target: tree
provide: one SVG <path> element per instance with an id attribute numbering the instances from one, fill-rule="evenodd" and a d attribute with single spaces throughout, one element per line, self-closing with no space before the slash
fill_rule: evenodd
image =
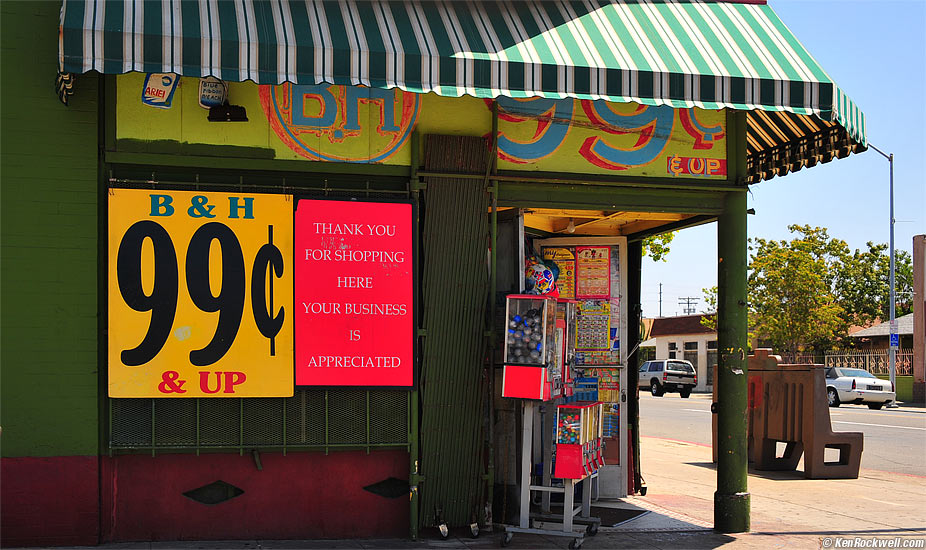
<path id="1" fill-rule="evenodd" d="M 666 257 L 670 251 L 669 245 L 675 237 L 676 232 L 670 232 L 644 238 L 642 242 L 642 254 L 644 257 L 648 255 L 655 261 L 666 261 Z"/>
<path id="2" fill-rule="evenodd" d="M 847 325 L 865 326 L 880 317 L 882 300 L 888 293 L 888 282 L 879 276 L 880 263 L 889 261 L 882 253 L 887 245 L 876 245 L 869 241 L 867 244 L 868 250 L 864 252 L 856 250 L 851 254 L 847 254 L 840 263 L 834 283 L 834 289 L 843 305 L 843 317 Z"/>
<path id="3" fill-rule="evenodd" d="M 877 320 L 889 318 L 889 256 L 886 244 L 867 243 L 867 251 L 851 251 L 844 241 L 829 236 L 826 228 L 792 225 L 788 229 L 797 236 L 788 242 L 751 238 L 748 293 L 750 329 L 779 350 L 791 353 L 812 349 L 821 350 L 838 342 L 847 343 L 849 326 L 868 325 Z M 896 316 L 901 316 L 912 312 L 912 261 L 907 251 L 895 251 Z M 701 324 L 713 330 L 717 329 L 717 286 L 702 289 L 708 314 L 702 318 Z"/>
<path id="4" fill-rule="evenodd" d="M 913 295 L 913 266 L 912 257 L 910 253 L 904 250 L 895 250 L 895 313 L 897 317 L 912 313 L 914 304 Z M 885 319 L 889 318 L 889 310 L 887 306 L 889 303 L 889 294 L 884 303 L 887 305 L 882 309 L 882 313 Z M 889 266 L 887 274 L 889 279 Z"/>
<path id="5" fill-rule="evenodd" d="M 848 251 L 844 241 L 829 238 L 826 229 L 792 225 L 788 228 L 799 236 L 791 241 L 778 241 L 762 239 L 750 239 L 750 260 L 748 280 L 751 319 L 755 332 L 777 349 L 794 354 L 811 349 L 824 349 L 836 341 L 844 326 L 843 311 L 832 290 L 835 273 L 829 268 Z"/>
<path id="6" fill-rule="evenodd" d="M 890 289 L 890 260 L 887 244 L 875 244 L 869 241 L 867 245 L 868 250 L 863 252 L 858 250 L 846 254 L 835 267 L 834 291 L 844 311 L 843 318 L 847 328 L 851 325 L 866 326 L 879 319 L 884 320 L 889 318 Z M 895 251 L 895 312 L 898 317 L 912 312 L 912 261 L 909 253 L 903 250 Z"/>
<path id="7" fill-rule="evenodd" d="M 717 313 L 718 288 L 716 285 L 709 288 L 703 288 L 702 291 L 704 298 L 705 311 L 703 313 L 700 320 L 700 324 L 712 331 L 717 332 L 718 328 Z M 751 317 L 748 321 L 749 325 L 747 335 L 749 350 L 752 351 L 752 343 L 755 335 L 752 329 L 752 322 Z"/>
<path id="8" fill-rule="evenodd" d="M 709 288 L 703 288 L 702 291 L 704 299 L 705 310 L 706 315 L 701 316 L 700 324 L 705 327 L 713 331 L 717 332 L 717 304 L 718 288 L 716 285 Z"/>

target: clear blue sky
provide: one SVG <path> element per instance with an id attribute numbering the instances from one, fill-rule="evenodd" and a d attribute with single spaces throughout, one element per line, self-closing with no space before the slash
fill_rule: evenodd
<path id="1" fill-rule="evenodd" d="M 926 233 L 926 75 L 926 1 L 840 0 L 769 0 L 770 5 L 836 83 L 857 103 L 866 115 L 869 143 L 894 156 L 895 248 L 912 251 L 912 236 Z M 889 242 L 889 162 L 871 148 L 866 152 L 751 186 L 748 204 L 757 214 L 749 217 L 748 236 L 789 240 L 788 224 L 806 224 L 827 228 L 830 236 L 845 240 L 852 249 L 864 248 L 867 241 Z M 678 298 L 697 297 L 697 312 L 705 310 L 702 289 L 716 285 L 716 223 L 678 232 L 666 263 L 643 259 L 642 303 L 644 317 L 659 315 L 659 283 L 662 283 L 662 316 L 684 314 Z"/>

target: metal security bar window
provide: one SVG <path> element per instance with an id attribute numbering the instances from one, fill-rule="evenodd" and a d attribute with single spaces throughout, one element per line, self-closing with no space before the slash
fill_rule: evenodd
<path id="1" fill-rule="evenodd" d="M 684 347 L 683 358 L 691 363 L 695 369 L 696 373 L 698 370 L 698 349 L 699 345 L 697 341 L 693 342 L 684 342 Z"/>
<path id="2" fill-rule="evenodd" d="M 237 449 L 241 451 L 259 448 L 321 450 L 327 451 L 349 448 L 362 448 L 368 451 L 374 448 L 408 446 L 409 392 L 400 390 L 298 389 L 292 398 L 147 399 L 110 399 L 110 433 L 109 448 L 111 452 L 123 450 L 174 450 Z"/>
<path id="3" fill-rule="evenodd" d="M 278 398 L 108 399 L 108 448 L 111 453 L 137 451 L 182 451 L 267 449 L 332 451 L 342 449 L 409 448 L 410 394 L 407 390 L 381 390 L 297 388 L 292 398 Z M 107 169 L 109 185 L 113 187 L 183 190 L 234 191 L 261 193 L 279 193 L 332 198 L 354 198 L 362 200 L 405 199 L 411 195 L 408 176 L 390 175 L 365 176 L 341 173 L 304 173 L 199 169 L 195 171 L 154 166 L 110 164 Z"/>

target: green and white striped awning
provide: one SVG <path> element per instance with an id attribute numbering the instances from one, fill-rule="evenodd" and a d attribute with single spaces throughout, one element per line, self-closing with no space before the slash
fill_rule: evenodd
<path id="1" fill-rule="evenodd" d="M 59 41 L 59 69 L 66 73 L 171 72 L 194 77 L 214 76 L 229 81 L 251 80 L 260 84 L 284 83 L 361 85 L 451 96 L 576 98 L 657 105 L 748 110 L 749 181 L 758 181 L 836 157 L 866 145 L 864 116 L 762 0 L 731 2 L 616 0 L 454 2 L 450 1 L 174 0 L 63 0 Z"/>

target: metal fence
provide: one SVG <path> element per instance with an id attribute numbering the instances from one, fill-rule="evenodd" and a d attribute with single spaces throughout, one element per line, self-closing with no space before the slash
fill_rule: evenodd
<path id="1" fill-rule="evenodd" d="M 889 350 L 831 350 L 825 352 L 824 363 L 827 367 L 854 368 L 860 368 L 877 375 L 889 375 Z M 895 354 L 895 374 L 901 376 L 912 375 L 913 349 L 899 349 Z"/>
<path id="2" fill-rule="evenodd" d="M 776 354 L 781 356 L 783 364 L 822 364 L 824 361 L 824 354 L 817 352 L 792 354 L 785 352 L 777 352 Z"/>

